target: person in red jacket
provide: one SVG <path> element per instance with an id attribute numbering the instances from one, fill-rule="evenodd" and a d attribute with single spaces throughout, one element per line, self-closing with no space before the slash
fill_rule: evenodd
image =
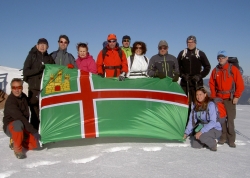
<path id="1" fill-rule="evenodd" d="M 233 66 L 233 65 L 228 63 L 228 59 L 227 52 L 223 50 L 222 50 L 218 52 L 217 57 L 219 63 L 213 70 L 210 77 L 209 84 L 211 92 L 211 96 L 209 97 L 213 98 L 218 97 L 223 99 L 224 103 L 227 113 L 227 118 L 226 122 L 222 125 L 222 134 L 219 141 L 218 140 L 218 144 L 223 144 L 227 141 L 228 141 L 228 145 L 233 148 L 236 148 L 235 141 L 236 136 L 234 126 L 234 120 L 236 116 L 236 105 L 241 95 L 244 90 L 244 82 L 241 74 L 237 67 Z"/>
<path id="2" fill-rule="evenodd" d="M 103 77 L 119 77 L 119 80 L 122 81 L 125 79 L 125 73 L 129 72 L 128 71 L 128 66 L 126 56 L 124 52 L 117 46 L 117 38 L 115 34 L 109 34 L 107 38 L 108 43 L 106 47 L 105 47 L 99 52 L 96 63 L 97 65 L 97 69 L 98 75 L 102 76 Z"/>
<path id="3" fill-rule="evenodd" d="M 18 78 L 14 78 L 11 82 L 11 93 L 8 97 L 5 104 L 3 122 L 3 129 L 6 135 L 10 137 L 11 142 L 10 143 L 10 148 L 14 150 L 14 154 L 18 159 L 22 159 L 26 157 L 22 149 L 24 148 L 29 150 L 39 148 L 39 144 L 38 141 L 40 140 L 40 136 L 38 133 L 37 129 L 34 128 L 32 124 L 29 123 L 29 116 L 30 116 L 27 96 L 22 92 L 23 88 L 23 82 L 22 80 Z"/>

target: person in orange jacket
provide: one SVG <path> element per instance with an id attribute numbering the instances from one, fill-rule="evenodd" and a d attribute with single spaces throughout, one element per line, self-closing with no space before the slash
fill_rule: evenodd
<path id="1" fill-rule="evenodd" d="M 97 69 L 98 75 L 102 76 L 103 77 L 119 77 L 119 80 L 122 81 L 125 79 L 125 75 L 128 71 L 128 66 L 126 56 L 124 52 L 117 46 L 117 38 L 115 34 L 109 34 L 107 38 L 108 43 L 106 47 L 105 47 L 99 52 L 96 63 L 97 65 Z"/>
<path id="2" fill-rule="evenodd" d="M 222 134 L 219 141 L 218 140 L 218 144 L 223 144 L 227 141 L 228 141 L 228 145 L 233 148 L 237 147 L 236 146 L 235 143 L 236 133 L 235 135 L 234 124 L 234 120 L 236 116 L 236 105 L 241 95 L 244 90 L 244 82 L 241 74 L 237 67 L 233 66 L 233 65 L 228 63 L 228 59 L 227 52 L 223 50 L 222 50 L 218 52 L 217 57 L 219 63 L 213 70 L 210 77 L 209 84 L 211 92 L 211 96 L 209 97 L 213 98 L 217 97 L 222 98 L 227 112 L 227 118 L 226 122 L 222 125 Z"/>

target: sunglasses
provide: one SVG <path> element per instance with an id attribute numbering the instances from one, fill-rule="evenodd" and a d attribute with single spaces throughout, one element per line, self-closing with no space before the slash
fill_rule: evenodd
<path id="1" fill-rule="evenodd" d="M 167 47 L 159 47 L 159 50 L 163 50 L 161 49 L 166 50 L 167 50 Z"/>
<path id="2" fill-rule="evenodd" d="M 68 42 L 67 41 L 63 42 L 65 41 L 60 41 L 60 43 L 68 44 Z"/>
<path id="3" fill-rule="evenodd" d="M 115 43 L 117 41 L 115 40 L 108 40 L 108 43 Z"/>
<path id="4" fill-rule="evenodd" d="M 142 47 L 136 47 L 136 49 L 142 49 Z"/>
<path id="5" fill-rule="evenodd" d="M 23 86 L 11 86 L 11 89 L 15 90 L 18 89 L 23 89 Z"/>
<path id="6" fill-rule="evenodd" d="M 130 40 L 126 39 L 124 39 L 123 42 L 130 42 Z"/>

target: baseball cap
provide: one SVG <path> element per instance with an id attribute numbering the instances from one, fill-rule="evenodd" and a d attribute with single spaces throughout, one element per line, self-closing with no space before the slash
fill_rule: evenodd
<path id="1" fill-rule="evenodd" d="M 162 46 L 167 46 L 168 48 L 168 44 L 165 40 L 161 40 L 158 45 L 158 48 Z"/>
<path id="2" fill-rule="evenodd" d="M 107 38 L 107 40 L 111 40 L 114 39 L 112 40 L 117 40 L 116 35 L 114 34 L 109 34 Z"/>
<path id="3" fill-rule="evenodd" d="M 225 50 L 221 50 L 217 53 L 217 57 L 220 56 L 227 57 L 227 52 Z"/>

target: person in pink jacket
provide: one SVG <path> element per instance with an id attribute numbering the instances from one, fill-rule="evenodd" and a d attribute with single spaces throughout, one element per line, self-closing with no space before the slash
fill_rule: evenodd
<path id="1" fill-rule="evenodd" d="M 96 74 L 97 74 L 97 69 L 95 61 L 91 55 L 90 55 L 88 51 L 88 47 L 87 44 L 83 43 L 78 43 L 77 45 L 78 57 L 76 61 L 76 62 L 78 69 L 88 72 L 90 72 Z"/>

